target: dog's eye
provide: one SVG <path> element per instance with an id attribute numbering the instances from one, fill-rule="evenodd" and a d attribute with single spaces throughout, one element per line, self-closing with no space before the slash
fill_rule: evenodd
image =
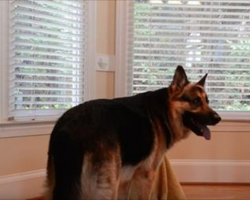
<path id="1" fill-rule="evenodd" d="M 201 104 L 201 100 L 198 96 L 197 98 L 193 99 L 192 103 L 197 106 L 200 106 Z"/>

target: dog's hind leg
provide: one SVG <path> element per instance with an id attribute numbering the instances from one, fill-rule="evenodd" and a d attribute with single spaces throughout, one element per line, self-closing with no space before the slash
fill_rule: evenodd
<path id="1" fill-rule="evenodd" d="M 82 199 L 95 200 L 101 200 L 99 199 L 108 200 L 113 200 L 117 199 L 119 182 L 120 159 L 115 152 L 109 152 L 105 151 L 105 156 L 101 155 L 106 159 L 102 159 L 98 156 L 97 161 L 94 154 L 88 154 L 84 156 L 84 162 L 82 170 L 81 180 L 82 194 Z M 95 160 L 98 162 L 93 162 Z"/>

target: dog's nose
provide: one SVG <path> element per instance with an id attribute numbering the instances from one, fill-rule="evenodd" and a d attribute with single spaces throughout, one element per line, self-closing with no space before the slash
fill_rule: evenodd
<path id="1" fill-rule="evenodd" d="M 214 124 L 216 124 L 221 121 L 221 117 L 216 113 L 214 113 L 213 116 L 213 120 Z"/>

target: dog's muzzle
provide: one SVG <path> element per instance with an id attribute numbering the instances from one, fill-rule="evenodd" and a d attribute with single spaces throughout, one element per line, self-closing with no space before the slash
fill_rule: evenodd
<path id="1" fill-rule="evenodd" d="M 217 114 L 219 113 L 214 112 L 210 115 L 213 115 L 211 116 L 211 120 L 210 124 L 207 125 L 215 125 L 221 121 L 221 117 Z"/>
<path id="2" fill-rule="evenodd" d="M 187 127 L 197 135 L 199 136 L 203 136 L 205 139 L 210 140 L 211 138 L 211 134 L 210 130 L 207 126 L 211 125 L 215 125 L 221 121 L 221 117 L 215 111 L 211 111 L 208 113 L 204 113 L 206 114 L 201 113 L 197 113 L 187 112 L 184 114 L 183 121 L 184 125 Z"/>

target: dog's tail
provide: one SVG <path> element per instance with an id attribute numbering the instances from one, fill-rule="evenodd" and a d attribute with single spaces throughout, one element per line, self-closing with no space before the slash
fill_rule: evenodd
<path id="1" fill-rule="evenodd" d="M 45 193 L 43 195 L 44 200 L 53 200 L 53 194 L 55 183 L 55 176 L 54 165 L 52 156 L 50 156 L 48 157 L 47 168 L 47 174 L 45 184 Z"/>

